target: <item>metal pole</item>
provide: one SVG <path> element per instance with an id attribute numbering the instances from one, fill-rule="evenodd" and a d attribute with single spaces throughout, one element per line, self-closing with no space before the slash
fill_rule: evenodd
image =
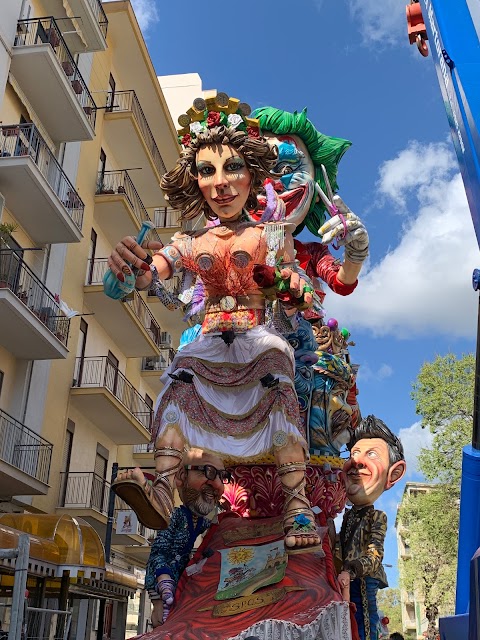
<path id="1" fill-rule="evenodd" d="M 116 478 L 118 473 L 119 464 L 115 461 L 112 465 L 111 482 L 109 491 L 108 514 L 107 526 L 106 528 L 104 550 L 105 548 L 105 562 L 106 566 L 110 563 L 111 557 L 111 542 L 113 530 L 115 501 L 115 494 L 112 489 L 112 485 Z M 99 609 L 97 633 L 97 640 L 103 640 L 103 631 L 105 616 L 105 609 L 106 599 L 102 598 L 99 603 Z"/>
<path id="2" fill-rule="evenodd" d="M 473 420 L 472 443 L 472 447 L 476 450 L 480 450 L 480 294 L 479 297 L 479 305 L 477 319 L 477 335 L 476 356 L 475 379 L 474 401 Z M 472 282 L 475 291 L 478 291 L 480 284 L 480 270 L 475 269 L 473 273 Z"/>
<path id="3" fill-rule="evenodd" d="M 20 534 L 15 565 L 15 572 L 14 585 L 12 599 L 11 618 L 9 630 L 8 640 L 21 640 L 24 621 L 24 612 L 25 594 L 27 582 L 27 578 L 30 546 L 30 539 L 28 534 Z"/>
<path id="4" fill-rule="evenodd" d="M 117 462 L 113 462 L 112 467 L 111 482 L 110 487 L 108 509 L 108 518 L 105 537 L 105 560 L 106 564 L 109 564 L 111 559 L 111 541 L 113 530 L 114 517 L 115 499 L 115 494 L 112 489 L 112 485 L 117 477 L 118 473 L 118 468 L 119 466 Z"/>

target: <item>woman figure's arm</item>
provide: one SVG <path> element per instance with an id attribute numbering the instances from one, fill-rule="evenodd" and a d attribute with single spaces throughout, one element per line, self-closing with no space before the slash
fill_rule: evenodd
<path id="1" fill-rule="evenodd" d="M 132 273 L 132 267 L 139 269 L 139 274 L 136 279 L 135 285 L 137 289 L 147 289 L 152 280 L 151 263 L 156 267 L 159 280 L 165 280 L 182 270 L 183 266 L 181 260 L 182 256 L 179 247 L 173 242 L 165 246 L 159 241 L 146 241 L 141 247 L 132 236 L 126 236 L 116 245 L 108 259 L 108 266 L 119 280 L 123 282 L 124 276 Z M 147 249 L 155 252 L 153 256 L 149 256 Z"/>

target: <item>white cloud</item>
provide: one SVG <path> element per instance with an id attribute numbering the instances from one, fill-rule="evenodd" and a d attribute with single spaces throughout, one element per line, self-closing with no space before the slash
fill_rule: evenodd
<path id="1" fill-rule="evenodd" d="M 433 437 L 431 433 L 428 429 L 422 429 L 420 421 L 413 423 L 410 427 L 400 429 L 398 436 L 402 443 L 404 450 L 407 467 L 406 477 L 410 478 L 415 475 L 419 474 L 418 464 L 417 459 L 421 449 L 430 448 L 432 443 Z"/>
<path id="2" fill-rule="evenodd" d="M 455 166 L 455 159 L 450 147 L 445 143 L 431 143 L 424 146 L 413 140 L 407 148 L 401 151 L 395 159 L 384 162 L 379 171 L 380 178 L 377 184 L 380 194 L 391 199 L 404 210 L 406 203 L 406 197 L 409 192 L 416 188 L 430 187 L 436 183 L 446 181 Z"/>
<path id="3" fill-rule="evenodd" d="M 143 32 L 147 32 L 148 28 L 159 21 L 159 17 L 155 0 L 131 0 L 133 9 L 140 27 Z M 112 0 L 102 0 L 108 2 Z"/>
<path id="4" fill-rule="evenodd" d="M 407 27 L 405 13 L 405 8 L 406 2 L 399 0 L 384 0 L 380 3 L 376 0 L 347 0 L 352 17 L 357 24 L 365 45 L 391 45 L 401 40 L 405 40 L 407 32 Z"/>
<path id="5" fill-rule="evenodd" d="M 392 376 L 393 374 L 393 368 L 389 365 L 384 363 L 376 370 L 372 370 L 367 363 L 360 365 L 358 376 L 357 378 L 359 382 L 374 381 L 381 381 Z"/>
<path id="6" fill-rule="evenodd" d="M 377 197 L 386 198 L 396 206 L 406 207 L 407 197 L 417 200 L 417 212 L 409 218 L 403 213 L 406 221 L 400 243 L 361 275 L 358 289 L 349 297 L 329 295 L 326 301 L 327 315 L 336 317 L 354 333 L 355 328 L 367 329 L 378 335 L 390 334 L 404 339 L 426 334 L 440 334 L 452 336 L 473 337 L 475 333 L 477 297 L 471 286 L 471 272 L 479 264 L 479 253 L 461 176 L 455 172 L 456 165 L 452 155 L 444 143 L 421 146 L 418 142 L 413 142 L 394 159 L 385 162 L 380 169 Z M 388 227 L 388 215 L 382 212 L 384 224 Z M 388 210 L 388 201 L 383 208 Z"/>

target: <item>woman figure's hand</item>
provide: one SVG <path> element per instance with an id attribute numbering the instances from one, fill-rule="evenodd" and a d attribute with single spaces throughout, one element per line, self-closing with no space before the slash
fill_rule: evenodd
<path id="1" fill-rule="evenodd" d="M 280 270 L 281 277 L 285 280 L 289 280 L 289 291 L 293 298 L 299 298 L 303 297 L 304 302 L 307 307 L 312 305 L 313 301 L 313 289 L 297 272 L 289 268 L 285 268 Z"/>
<path id="2" fill-rule="evenodd" d="M 152 259 L 146 250 L 159 251 L 163 246 L 162 242 L 155 241 L 150 241 L 144 242 L 142 246 L 137 243 L 134 237 L 126 236 L 116 245 L 108 259 L 108 265 L 110 269 L 118 279 L 119 281 L 124 282 L 125 276 L 133 274 L 132 267 L 139 270 L 135 283 L 136 288 L 141 289 L 147 288 L 153 278 L 150 270 L 150 266 Z"/>

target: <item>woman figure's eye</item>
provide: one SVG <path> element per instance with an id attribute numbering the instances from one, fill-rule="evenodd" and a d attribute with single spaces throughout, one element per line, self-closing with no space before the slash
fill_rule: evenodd
<path id="1" fill-rule="evenodd" d="M 209 176 L 213 175 L 214 171 L 214 169 L 212 166 L 204 165 L 196 169 L 201 176 Z"/>
<path id="2" fill-rule="evenodd" d="M 234 171 L 238 171 L 243 168 L 244 165 L 242 163 L 235 161 L 234 162 L 228 163 L 226 166 L 227 171 L 233 172 Z"/>

